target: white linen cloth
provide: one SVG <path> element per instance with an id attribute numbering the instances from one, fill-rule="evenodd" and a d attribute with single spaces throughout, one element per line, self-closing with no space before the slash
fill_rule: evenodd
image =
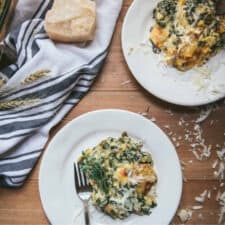
<path id="1" fill-rule="evenodd" d="M 48 139 L 49 132 L 79 101 L 86 94 L 104 62 L 117 19 L 122 5 L 122 0 L 96 0 L 97 10 L 97 28 L 94 40 L 86 45 L 55 43 L 49 39 L 44 29 L 44 19 L 46 11 L 51 7 L 53 1 L 47 0 L 19 0 L 15 11 L 14 18 L 10 26 L 10 32 L 2 43 L 6 49 L 13 52 L 17 55 L 17 59 L 15 63 L 5 68 L 0 71 L 0 79 L 6 82 L 4 86 L 0 88 L 0 186 L 13 187 L 21 186 L 37 161 Z M 50 72 L 45 76 L 32 82 L 24 83 L 24 80 L 31 74 L 41 70 L 49 70 Z"/>

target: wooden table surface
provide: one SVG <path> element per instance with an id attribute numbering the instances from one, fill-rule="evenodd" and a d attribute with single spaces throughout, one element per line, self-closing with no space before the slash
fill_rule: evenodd
<path id="1" fill-rule="evenodd" d="M 199 125 L 203 132 L 202 136 L 205 140 L 207 146 L 212 145 L 211 156 L 203 160 L 197 160 L 191 150 L 190 142 L 184 138 L 188 131 L 194 129 L 196 119 L 199 115 L 202 108 L 191 108 L 181 107 L 169 104 L 158 99 L 145 91 L 134 79 L 128 69 L 124 60 L 121 50 L 121 29 L 123 20 L 127 10 L 133 0 L 124 0 L 123 6 L 116 28 L 113 38 L 109 54 L 102 70 L 88 94 L 82 100 L 62 121 L 59 125 L 52 130 L 50 137 L 50 141 L 60 129 L 73 119 L 82 114 L 93 110 L 111 108 L 116 108 L 128 110 L 141 113 L 147 112 L 146 117 L 155 119 L 155 123 L 167 133 L 173 140 L 177 146 L 177 153 L 184 164 L 184 175 L 186 179 L 184 183 L 180 208 L 184 209 L 191 208 L 195 205 L 200 205 L 193 199 L 205 190 L 210 190 L 212 197 L 206 199 L 203 204 L 203 209 L 193 211 L 192 219 L 187 222 L 187 224 L 218 224 L 219 203 L 215 200 L 218 190 L 224 191 L 223 180 L 219 181 L 213 174 L 214 170 L 212 167 L 213 162 L 217 159 L 216 152 L 218 145 L 224 146 L 225 138 L 225 105 L 223 101 L 219 102 L 207 119 Z M 38 176 L 41 158 L 23 187 L 19 189 L 12 190 L 0 188 L 0 225 L 24 224 L 28 225 L 37 224 L 49 224 L 42 208 L 38 190 Z M 180 220 L 175 216 L 171 224 L 181 224 Z M 179 124 L 183 119 L 186 121 L 181 127 Z"/>

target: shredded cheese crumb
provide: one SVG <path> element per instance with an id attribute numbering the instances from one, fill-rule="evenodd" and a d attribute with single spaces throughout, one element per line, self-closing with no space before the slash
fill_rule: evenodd
<path id="1" fill-rule="evenodd" d="M 212 164 L 212 168 L 215 169 L 217 166 L 219 161 L 217 160 L 213 162 L 215 163 Z"/>
<path id="2" fill-rule="evenodd" d="M 196 123 L 200 123 L 204 121 L 208 118 L 212 111 L 212 106 L 209 107 L 209 105 L 206 109 L 202 109 L 199 116 L 196 121 Z"/>
<path id="3" fill-rule="evenodd" d="M 208 193 L 207 198 L 210 199 L 211 197 L 211 191 L 208 191 Z"/>
<path id="4" fill-rule="evenodd" d="M 220 179 L 220 180 L 224 179 L 225 167 L 223 162 L 220 162 L 218 171 L 214 171 L 214 177 Z"/>
<path id="5" fill-rule="evenodd" d="M 181 221 L 182 222 L 184 223 L 185 222 L 189 220 L 190 218 L 191 220 L 192 215 L 192 211 L 189 209 L 183 209 L 179 210 L 178 214 L 177 214 Z"/>
<path id="6" fill-rule="evenodd" d="M 123 86 L 128 84 L 131 83 L 131 80 L 127 80 L 121 83 L 122 87 Z"/>
<path id="7" fill-rule="evenodd" d="M 225 148 L 224 148 L 219 151 L 217 151 L 217 157 L 221 160 L 225 160 Z"/>
<path id="8" fill-rule="evenodd" d="M 195 201 L 200 202 L 198 203 L 202 203 L 205 202 L 208 192 L 208 190 L 204 190 L 200 195 L 201 196 L 196 196 L 195 199 Z"/>
<path id="9" fill-rule="evenodd" d="M 142 116 L 147 116 L 149 114 L 146 112 L 140 112 L 138 113 Z"/>
<path id="10" fill-rule="evenodd" d="M 199 210 L 203 208 L 203 206 L 201 205 L 196 205 L 191 207 L 193 208 L 191 209 L 195 210 Z"/>
<path id="11" fill-rule="evenodd" d="M 220 195 L 218 199 L 219 203 L 221 207 L 220 208 L 219 218 L 218 223 L 221 224 L 223 222 L 225 214 L 225 191 L 221 194 Z"/>

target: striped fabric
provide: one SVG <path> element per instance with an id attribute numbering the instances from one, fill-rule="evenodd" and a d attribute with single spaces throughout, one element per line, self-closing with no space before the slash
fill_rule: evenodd
<path id="1" fill-rule="evenodd" d="M 0 30 L 1 30 L 4 24 L 5 19 L 8 11 L 10 7 L 11 1 L 12 0 L 2 0 L 0 3 Z"/>
<path id="2" fill-rule="evenodd" d="M 87 92 L 96 76 L 101 68 L 104 61 L 118 15 L 122 4 L 122 0 L 96 0 L 97 8 L 97 29 L 94 41 L 85 45 L 77 45 L 73 44 L 69 45 L 52 42 L 47 36 L 44 29 L 43 19 L 47 10 L 51 7 L 52 2 L 49 0 L 36 0 L 37 6 L 32 8 L 32 14 L 29 14 L 30 19 L 25 18 L 23 23 L 15 25 L 21 18 L 16 16 L 21 14 L 21 10 L 25 9 L 24 4 L 32 6 L 34 0 L 19 0 L 15 14 L 15 21 L 12 22 L 13 29 L 8 35 L 2 43 L 6 49 L 14 52 L 17 56 L 17 61 L 0 71 L 0 83 L 4 84 L 0 89 L 0 186 L 9 187 L 17 187 L 22 186 L 38 159 L 48 139 L 49 132 L 80 100 Z M 25 11 L 22 15 L 26 15 Z"/>

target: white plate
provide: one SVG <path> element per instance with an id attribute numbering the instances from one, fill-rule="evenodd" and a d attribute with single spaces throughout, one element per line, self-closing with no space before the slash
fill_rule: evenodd
<path id="1" fill-rule="evenodd" d="M 159 0 L 134 0 L 134 1 L 129 9 L 125 18 L 122 30 L 122 46 L 125 59 L 131 71 L 136 79 L 144 88 L 157 97 L 168 102 L 180 105 L 191 106 L 201 105 L 213 102 L 221 98 L 225 97 L 225 51 L 222 51 L 214 57 L 206 64 L 197 70 L 195 69 L 185 72 L 180 72 L 177 70 L 162 63 L 158 54 L 153 53 L 151 45 L 148 40 L 150 27 L 152 26 L 154 22 L 152 18 L 153 14 L 153 10 Z"/>
<path id="2" fill-rule="evenodd" d="M 80 225 L 84 224 L 82 210 L 82 205 L 76 194 L 74 187 L 73 168 L 73 162 L 77 160 L 82 150 L 93 147 L 108 136 L 119 137 L 123 131 L 127 131 L 130 136 L 143 140 L 144 144 L 143 150 L 151 152 L 158 176 L 157 193 L 157 198 L 158 206 L 152 210 L 152 214 L 148 216 L 142 216 L 132 215 L 123 221 L 119 220 L 114 220 L 91 207 L 91 224 L 94 225 L 135 225 L 139 224 L 146 225 L 152 224 L 157 225 L 169 224 L 177 209 L 180 200 L 182 189 L 182 180 L 181 169 L 178 157 L 172 144 L 165 134 L 154 124 L 145 118 L 137 114 L 131 112 L 120 110 L 102 110 L 88 113 L 76 118 L 63 128 L 53 139 L 46 150 L 42 159 L 39 176 L 39 188 L 42 204 L 45 212 L 51 224 L 56 225 Z"/>

